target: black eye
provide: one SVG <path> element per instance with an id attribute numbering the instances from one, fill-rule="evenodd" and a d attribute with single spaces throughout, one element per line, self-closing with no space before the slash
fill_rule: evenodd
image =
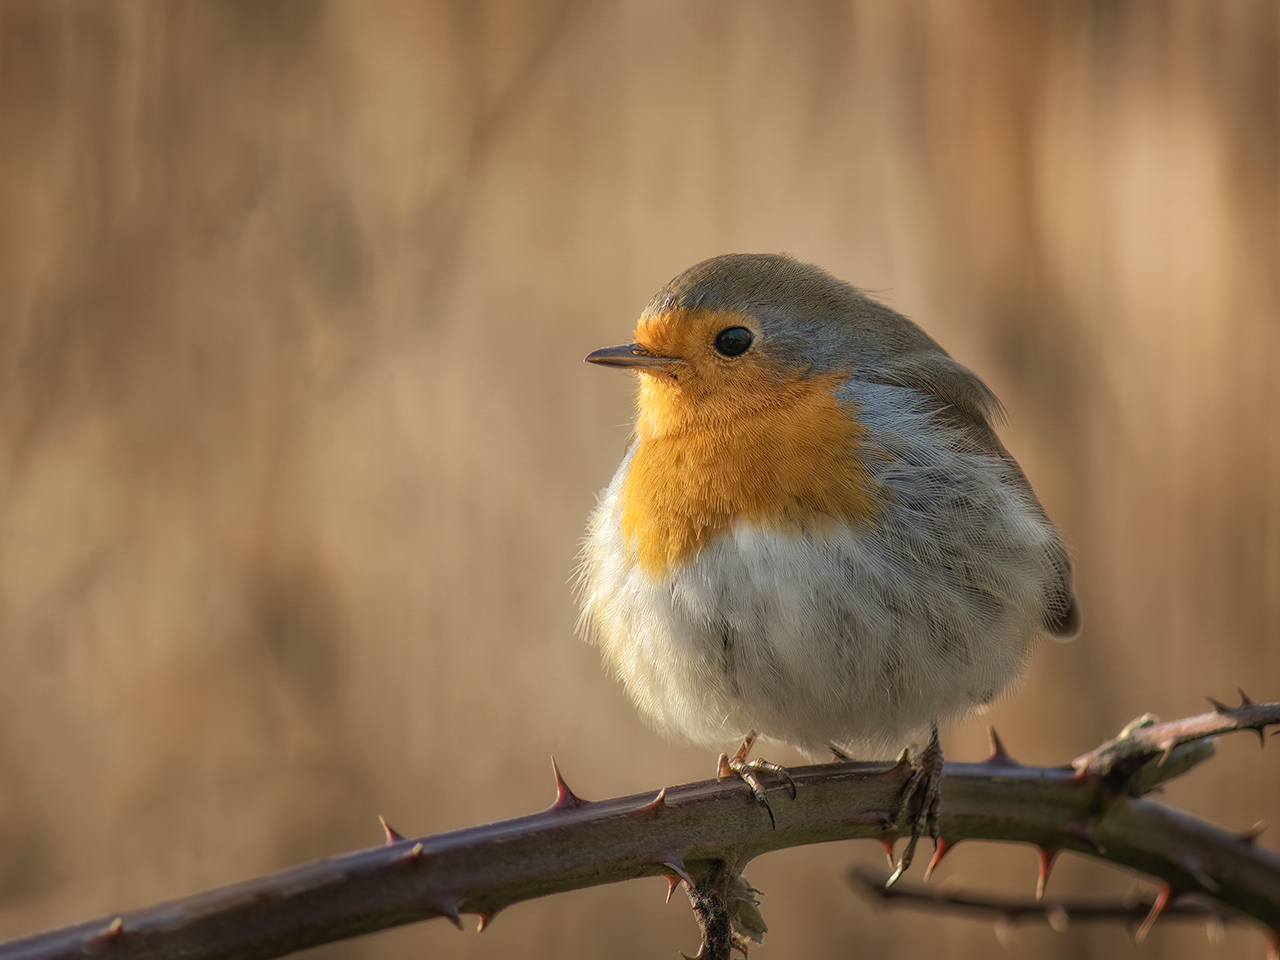
<path id="1" fill-rule="evenodd" d="M 754 338 L 750 330 L 744 327 L 736 326 L 721 330 L 716 336 L 713 343 L 715 349 L 722 355 L 728 357 L 733 357 L 743 354 L 751 345 Z"/>

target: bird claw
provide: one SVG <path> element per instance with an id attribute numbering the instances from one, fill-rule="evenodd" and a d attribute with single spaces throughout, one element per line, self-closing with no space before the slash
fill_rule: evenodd
<path id="1" fill-rule="evenodd" d="M 765 790 L 757 775 L 761 770 L 770 773 L 785 781 L 790 789 L 791 799 L 795 799 L 797 795 L 796 784 L 789 772 L 782 766 L 760 758 L 750 761 L 746 760 L 757 736 L 753 730 L 747 737 L 736 753 L 731 757 L 726 754 L 721 754 L 718 766 L 718 774 L 720 778 L 736 777 L 744 782 L 750 789 L 756 801 L 764 806 L 769 816 L 772 828 L 776 829 L 776 820 Z"/>
<path id="2" fill-rule="evenodd" d="M 927 832 L 933 841 L 936 852 L 940 834 L 938 823 L 941 794 L 941 778 L 943 763 L 943 757 L 935 725 L 925 749 L 911 758 L 912 775 L 905 785 L 900 811 L 912 813 L 911 835 L 895 869 L 886 882 L 886 888 L 892 887 L 911 865 L 919 839 Z"/>

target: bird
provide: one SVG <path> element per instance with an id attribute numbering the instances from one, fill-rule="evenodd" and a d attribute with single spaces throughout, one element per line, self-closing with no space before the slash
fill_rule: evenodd
<path id="1" fill-rule="evenodd" d="M 1025 476 L 994 431 L 1003 409 L 992 391 L 912 321 L 822 269 L 783 254 L 728 254 L 697 263 L 664 286 L 642 311 L 631 342 L 593 351 L 587 362 L 634 372 L 639 382 L 637 419 L 629 449 L 589 519 L 577 573 L 581 634 L 597 646 L 644 720 L 672 741 L 712 746 L 740 743 L 734 755 L 721 754 L 718 773 L 742 777 L 775 819 L 758 774 L 771 771 L 796 786 L 782 766 L 748 757 L 757 736 L 791 745 L 810 758 L 873 759 L 914 744 L 915 771 L 904 794 L 916 804 L 910 841 L 892 880 L 907 868 L 921 832 L 936 833 L 942 759 L 937 728 L 995 700 L 1020 678 L 1041 636 L 1069 640 L 1081 626 L 1068 551 Z"/>

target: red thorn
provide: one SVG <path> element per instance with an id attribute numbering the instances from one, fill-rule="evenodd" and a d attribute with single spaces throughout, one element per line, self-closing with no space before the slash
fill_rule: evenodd
<path id="1" fill-rule="evenodd" d="M 927 865 L 923 874 L 923 880 L 927 882 L 935 869 L 942 861 L 945 856 L 954 848 L 955 844 L 943 838 L 939 838 L 936 842 L 932 858 Z"/>
<path id="2" fill-rule="evenodd" d="M 411 862 L 420 858 L 424 852 L 423 843 L 417 842 L 408 850 L 396 857 L 393 862 Z"/>
<path id="3" fill-rule="evenodd" d="M 1236 835 L 1235 839 L 1239 842 L 1247 846 L 1252 846 L 1256 845 L 1257 840 L 1261 833 L 1265 831 L 1267 825 L 1265 821 L 1259 820 L 1250 828 Z"/>
<path id="4" fill-rule="evenodd" d="M 1045 847 L 1037 847 L 1038 865 L 1038 874 L 1035 898 L 1038 902 L 1043 899 L 1052 869 L 1061 850 Z"/>
<path id="5" fill-rule="evenodd" d="M 673 856 L 668 859 L 661 862 L 661 865 L 665 867 L 687 885 L 689 889 L 693 889 L 695 885 L 691 877 L 685 869 L 682 858 L 678 856 Z"/>
<path id="6" fill-rule="evenodd" d="M 1064 832 L 1083 843 L 1093 852 L 1100 855 L 1105 853 L 1104 847 L 1095 839 L 1089 826 L 1083 823 L 1073 821 L 1064 824 L 1062 828 Z"/>
<path id="7" fill-rule="evenodd" d="M 1157 763 L 1157 767 L 1162 767 L 1168 759 L 1178 744 L 1176 740 L 1173 740 L 1164 745 L 1164 749 Z"/>
<path id="8" fill-rule="evenodd" d="M 379 814 L 378 818 L 385 832 L 385 845 L 389 846 L 406 839 L 403 835 L 399 834 L 395 829 L 391 827 L 383 817 Z"/>
<path id="9" fill-rule="evenodd" d="M 102 944 L 114 940 L 123 934 L 124 928 L 124 922 L 122 917 L 117 916 L 102 930 L 88 938 L 88 944 Z"/>
<path id="10" fill-rule="evenodd" d="M 682 881 L 680 877 L 667 874 L 663 876 L 669 884 L 665 902 L 669 904 L 671 897 Z"/>
<path id="11" fill-rule="evenodd" d="M 1280 960 L 1280 931 L 1270 930 L 1267 935 L 1268 949 L 1267 960 Z"/>
<path id="12" fill-rule="evenodd" d="M 477 933 L 483 932 L 489 926 L 498 911 L 494 910 L 478 911 L 477 928 Z"/>
<path id="13" fill-rule="evenodd" d="M 1206 697 L 1217 713 L 1222 714 L 1228 713 L 1232 709 L 1221 702 L 1212 697 Z"/>
<path id="14" fill-rule="evenodd" d="M 991 752 L 984 764 L 997 767 L 1018 767 L 1022 765 L 1012 758 L 1005 748 L 993 725 L 989 729 L 989 737 Z"/>
<path id="15" fill-rule="evenodd" d="M 1243 689 L 1238 687 L 1237 690 L 1241 700 L 1240 706 L 1242 707 L 1254 705 L 1255 702 L 1243 691 Z"/>
<path id="16" fill-rule="evenodd" d="M 461 931 L 463 926 L 459 912 L 457 899 L 451 896 L 446 895 L 428 901 L 430 907 L 451 921 Z"/>
<path id="17" fill-rule="evenodd" d="M 583 805 L 588 802 L 576 796 L 566 783 L 559 770 L 554 757 L 552 757 L 553 772 L 556 781 L 557 795 L 556 799 L 549 809 L 575 808 Z"/>
<path id="18" fill-rule="evenodd" d="M 660 789 L 654 799 L 647 802 L 641 806 L 628 812 L 629 815 L 637 816 L 651 813 L 656 814 L 667 807 L 665 797 L 666 787 Z"/>
<path id="19" fill-rule="evenodd" d="M 889 866 L 892 870 L 894 866 L 894 842 L 884 839 L 879 839 L 878 841 L 884 849 L 885 851 Z"/>
<path id="20" fill-rule="evenodd" d="M 1160 884 L 1159 891 L 1148 915 L 1135 934 L 1135 942 L 1142 943 L 1148 933 L 1169 902 L 1171 895 L 1171 886 L 1166 882 Z"/>

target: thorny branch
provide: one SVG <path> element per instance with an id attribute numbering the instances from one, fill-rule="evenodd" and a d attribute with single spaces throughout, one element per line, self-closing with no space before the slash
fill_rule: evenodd
<path id="1" fill-rule="evenodd" d="M 910 768 L 901 763 L 835 763 L 791 770 L 798 796 L 775 804 L 776 830 L 741 780 L 698 782 L 626 798 L 587 803 L 574 795 L 556 770 L 557 800 L 543 813 L 445 834 L 407 839 L 388 827 L 384 846 L 333 857 L 232 886 L 0 945 L 0 960 L 47 960 L 91 954 L 114 960 L 141 958 L 265 958 L 422 919 L 445 916 L 461 928 L 461 913 L 477 914 L 481 930 L 504 906 L 549 894 L 632 878 L 666 875 L 673 887 L 683 883 L 696 897 L 708 894 L 702 958 L 729 956 L 724 914 L 740 918 L 752 893 L 739 876 L 750 859 L 772 850 L 837 839 L 872 838 L 889 847 L 910 829 L 900 799 Z M 1161 887 L 1148 923 L 1168 904 L 1197 894 L 1274 931 L 1280 930 L 1280 859 L 1252 841 L 1141 797 L 1153 787 L 1212 755 L 1211 735 L 1280 724 L 1280 703 L 1249 703 L 1169 724 L 1138 720 L 1114 741 L 1062 768 L 1025 767 L 1012 760 L 993 735 L 993 753 L 983 764 L 946 763 L 942 781 L 941 842 L 929 870 L 961 839 L 1031 842 L 1041 853 L 1041 890 L 1057 852 L 1070 848 L 1150 875 Z"/>

